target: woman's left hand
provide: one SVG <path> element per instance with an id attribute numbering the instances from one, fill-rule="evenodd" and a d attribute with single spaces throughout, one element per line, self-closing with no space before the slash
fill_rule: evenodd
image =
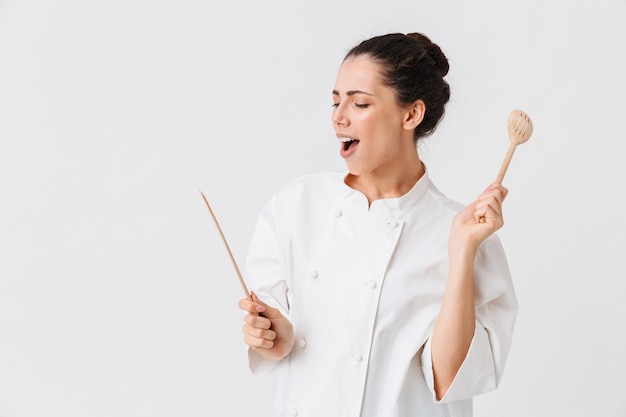
<path id="1" fill-rule="evenodd" d="M 508 194 L 508 190 L 500 184 L 493 183 L 473 202 L 471 203 L 456 215 L 453 221 L 449 243 L 450 249 L 469 249 L 473 251 L 477 250 L 478 246 L 493 233 L 502 227 L 504 223 L 502 211 L 502 203 Z"/>

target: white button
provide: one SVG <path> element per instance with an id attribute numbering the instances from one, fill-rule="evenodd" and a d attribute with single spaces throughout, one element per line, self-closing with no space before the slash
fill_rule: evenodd
<path id="1" fill-rule="evenodd" d="M 298 341 L 298 343 L 299 347 L 303 348 L 306 347 L 307 343 L 306 339 L 303 338 Z"/>
<path id="2" fill-rule="evenodd" d="M 294 407 L 290 407 L 289 411 L 289 416 L 294 417 L 295 417 L 299 414 L 297 409 Z"/>
<path id="3" fill-rule="evenodd" d="M 389 220 L 388 219 L 387 224 L 390 228 L 395 228 L 397 227 L 399 223 L 395 220 Z"/>
<path id="4" fill-rule="evenodd" d="M 370 280 L 366 282 L 367 287 L 369 287 L 371 289 L 375 289 L 377 287 L 377 283 L 374 281 Z"/>
<path id="5" fill-rule="evenodd" d="M 353 356 L 352 356 L 354 360 L 358 362 L 362 361 L 363 357 L 361 354 L 353 354 Z"/>
<path id="6" fill-rule="evenodd" d="M 318 272 L 316 270 L 312 270 L 309 274 L 309 276 L 313 279 L 317 279 L 318 277 Z"/>
<path id="7" fill-rule="evenodd" d="M 342 210 L 338 209 L 334 212 L 335 217 L 339 217 L 338 218 L 342 216 L 343 212 L 342 214 Z"/>

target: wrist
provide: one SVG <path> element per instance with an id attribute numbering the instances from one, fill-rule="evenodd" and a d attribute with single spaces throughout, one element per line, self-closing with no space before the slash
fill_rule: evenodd
<path id="1" fill-rule="evenodd" d="M 448 254 L 450 259 L 457 259 L 463 261 L 473 261 L 475 257 L 478 250 L 478 245 L 473 242 L 473 241 L 466 239 L 465 240 L 451 236 L 448 245 Z"/>

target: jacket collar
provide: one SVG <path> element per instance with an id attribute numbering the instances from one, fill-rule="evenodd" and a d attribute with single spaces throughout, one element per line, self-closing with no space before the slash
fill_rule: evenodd
<path id="1" fill-rule="evenodd" d="M 375 213 L 387 216 L 400 217 L 404 211 L 416 204 L 426 192 L 430 185 L 430 180 L 426 166 L 424 163 L 424 173 L 421 177 L 407 193 L 399 197 L 374 200 L 369 208 L 369 211 Z M 341 177 L 341 186 L 340 197 L 347 202 L 359 205 L 367 209 L 368 202 L 366 197 L 361 192 L 346 185 L 344 179 L 348 174 L 346 171 Z"/>

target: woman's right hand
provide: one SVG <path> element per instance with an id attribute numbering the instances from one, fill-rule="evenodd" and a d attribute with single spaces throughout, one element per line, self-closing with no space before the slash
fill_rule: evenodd
<path id="1" fill-rule="evenodd" d="M 238 306 L 241 309 L 249 313 L 244 316 L 245 323 L 242 329 L 244 334 L 244 341 L 249 347 L 268 359 L 278 360 L 282 359 L 290 353 L 294 344 L 294 333 L 292 324 L 287 318 L 283 316 L 279 310 L 271 307 L 264 303 L 253 293 L 251 295 L 252 300 L 245 298 L 239 301 Z"/>

